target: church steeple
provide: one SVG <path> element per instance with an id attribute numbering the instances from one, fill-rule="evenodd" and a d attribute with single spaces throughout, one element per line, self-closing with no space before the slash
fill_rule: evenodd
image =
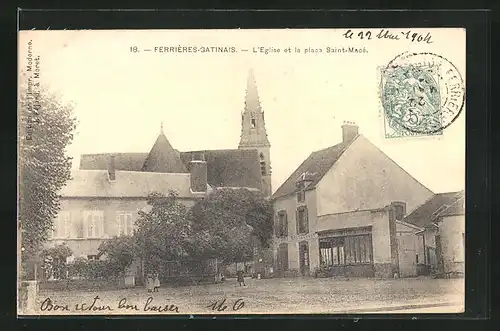
<path id="1" fill-rule="evenodd" d="M 267 136 L 264 118 L 264 113 L 261 106 L 259 98 L 257 86 L 254 75 L 253 70 L 250 70 L 248 74 L 245 98 L 245 104 L 244 109 L 241 115 L 242 121 L 241 137 L 239 145 L 239 149 L 256 149 L 258 153 L 260 166 L 262 177 L 262 192 L 267 197 L 271 196 L 272 192 L 271 181 L 270 150 L 271 146 Z"/>
<path id="2" fill-rule="evenodd" d="M 241 137 L 239 147 L 242 148 L 249 147 L 270 146 L 267 135 L 265 125 L 264 116 L 259 99 L 257 87 L 253 72 L 253 70 L 250 70 L 247 80 L 247 86 L 246 90 L 244 111 L 242 113 L 242 126 Z"/>

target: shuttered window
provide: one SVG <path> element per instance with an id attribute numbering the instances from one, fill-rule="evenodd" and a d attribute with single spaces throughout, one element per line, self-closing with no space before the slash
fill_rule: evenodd
<path id="1" fill-rule="evenodd" d="M 104 231 L 104 212 L 102 211 L 92 210 L 94 211 L 84 211 L 84 230 L 85 238 L 105 238 Z"/>
<path id="2" fill-rule="evenodd" d="M 70 212 L 68 211 L 60 211 L 54 220 L 53 225 L 53 229 L 51 232 L 51 238 L 54 239 L 69 238 L 71 235 L 71 223 Z"/>
<path id="3" fill-rule="evenodd" d="M 302 206 L 297 209 L 296 216 L 296 228 L 297 234 L 305 234 L 309 232 L 308 215 L 308 211 L 307 206 Z"/>
<path id="4" fill-rule="evenodd" d="M 118 236 L 130 236 L 133 234 L 134 230 L 134 224 L 133 217 L 132 213 L 126 212 L 118 212 L 116 217 L 117 221 L 118 229 Z"/>

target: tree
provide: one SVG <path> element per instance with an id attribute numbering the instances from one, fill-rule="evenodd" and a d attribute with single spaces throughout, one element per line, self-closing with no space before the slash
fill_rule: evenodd
<path id="1" fill-rule="evenodd" d="M 44 262 L 43 269 L 46 270 L 47 276 L 53 275 L 57 279 L 62 279 L 66 278 L 66 272 L 67 267 L 66 262 L 67 258 L 72 255 L 72 250 L 68 246 L 64 244 L 60 244 L 53 247 L 42 250 L 40 256 Z"/>
<path id="2" fill-rule="evenodd" d="M 175 261 L 179 260 L 187 254 L 185 249 L 188 238 L 190 234 L 190 226 L 188 216 L 188 208 L 178 200 L 176 192 L 170 192 L 167 196 L 160 193 L 153 193 L 148 196 L 147 203 L 151 208 L 149 212 L 139 211 L 139 216 L 137 222 L 137 229 L 134 235 L 137 250 L 137 254 L 145 263 L 146 271 L 154 271 L 161 266 L 164 261 Z"/>
<path id="3" fill-rule="evenodd" d="M 190 239 L 190 253 L 199 258 L 222 258 L 225 263 L 247 261 L 253 257 L 253 237 L 257 238 L 263 247 L 268 247 L 272 235 L 273 217 L 272 205 L 259 193 L 244 189 L 220 189 L 214 191 L 204 199 L 197 202 L 191 210 L 192 235 Z"/>
<path id="4" fill-rule="evenodd" d="M 123 276 L 126 270 L 133 262 L 136 252 L 135 238 L 127 236 L 128 237 L 116 237 L 102 242 L 98 249 L 100 255 L 105 255 L 107 267 L 110 276 L 116 277 Z"/>
<path id="5" fill-rule="evenodd" d="M 53 221 L 59 210 L 59 201 L 58 192 L 70 178 L 71 160 L 65 153 L 65 149 L 72 142 L 76 121 L 72 114 L 73 109 L 71 105 L 62 103 L 58 97 L 31 79 L 22 78 L 20 83 L 19 106 L 19 124 L 20 128 L 19 149 L 19 222 L 21 237 L 22 259 L 33 258 L 47 239 L 53 225 Z"/>

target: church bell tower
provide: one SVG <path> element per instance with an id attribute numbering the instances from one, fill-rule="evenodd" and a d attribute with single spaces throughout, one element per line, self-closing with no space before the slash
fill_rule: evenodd
<path id="1" fill-rule="evenodd" d="M 264 115 L 259 100 L 256 82 L 254 76 L 252 69 L 248 75 L 247 82 L 247 86 L 245 98 L 245 107 L 242 113 L 242 126 L 241 137 L 239 145 L 239 149 L 257 149 L 262 177 L 262 192 L 265 197 L 270 197 L 272 193 L 271 178 L 270 153 L 270 144 L 267 135 L 265 126 Z"/>

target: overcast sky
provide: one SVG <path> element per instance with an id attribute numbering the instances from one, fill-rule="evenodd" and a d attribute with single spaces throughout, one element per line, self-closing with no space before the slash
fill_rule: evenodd
<path id="1" fill-rule="evenodd" d="M 274 192 L 311 152 L 340 143 L 342 121 L 355 121 L 359 126 L 360 132 L 418 180 L 436 193 L 463 189 L 465 181 L 465 111 L 440 137 L 416 137 L 394 140 L 384 139 L 377 70 L 403 51 L 428 51 L 442 55 L 454 63 L 465 78 L 465 31 L 438 29 L 431 31 L 433 43 L 417 45 L 404 40 L 347 41 L 342 35 L 342 30 L 286 30 L 138 31 L 29 31 L 20 34 L 20 69 L 24 69 L 28 41 L 32 40 L 33 55 L 40 55 L 42 82 L 61 95 L 64 100 L 75 104 L 75 114 L 79 121 L 74 141 L 67 151 L 74 159 L 74 168 L 79 167 L 79 154 L 114 152 L 148 152 L 155 141 L 163 120 L 164 131 L 171 144 L 180 151 L 237 148 L 239 142 L 247 72 L 254 69 L 271 147 L 272 184 Z M 234 46 L 238 53 L 186 53 L 130 52 L 132 45 L 142 50 L 162 46 Z M 304 48 L 349 47 L 366 46 L 368 54 L 304 54 Z M 281 48 L 280 54 L 253 53 L 253 46 Z M 302 49 L 301 53 L 283 53 L 289 47 Z M 424 35 L 431 30 L 421 30 Z"/>

